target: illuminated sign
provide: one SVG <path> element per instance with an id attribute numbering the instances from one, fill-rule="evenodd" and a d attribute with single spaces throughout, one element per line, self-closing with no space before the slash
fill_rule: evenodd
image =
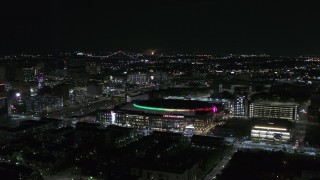
<path id="1" fill-rule="evenodd" d="M 134 104 L 133 105 L 134 107 L 147 110 L 161 111 L 172 112 L 176 111 L 177 112 L 188 112 L 205 111 L 211 111 L 215 113 L 218 111 L 217 107 L 215 106 L 207 108 L 203 108 L 189 109 L 175 109 L 163 108 L 151 107 L 145 106 Z"/>
<path id="2" fill-rule="evenodd" d="M 260 126 L 254 126 L 254 129 L 261 129 L 270 130 L 274 130 L 287 131 L 287 129 L 283 128 L 270 127 Z"/>
<path id="3" fill-rule="evenodd" d="M 163 115 L 163 117 L 168 118 L 184 118 L 184 116 L 174 115 Z"/>

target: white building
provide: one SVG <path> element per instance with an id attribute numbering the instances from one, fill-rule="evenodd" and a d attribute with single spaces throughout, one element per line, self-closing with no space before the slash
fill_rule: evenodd
<path id="1" fill-rule="evenodd" d="M 285 143 L 289 141 L 291 137 L 291 134 L 289 129 L 281 127 L 265 126 L 254 126 L 251 131 L 251 139 L 254 141 L 263 141 L 274 142 Z"/>
<path id="2" fill-rule="evenodd" d="M 297 117 L 298 105 L 293 103 L 287 103 L 269 102 L 261 102 L 257 103 L 252 103 L 250 104 L 249 113 L 249 117 L 254 118 L 254 117 L 265 118 L 276 118 L 290 120 L 297 120 Z"/>

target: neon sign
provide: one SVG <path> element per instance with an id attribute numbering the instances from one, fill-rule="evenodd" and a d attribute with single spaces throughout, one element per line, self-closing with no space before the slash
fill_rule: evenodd
<path id="1" fill-rule="evenodd" d="M 184 118 L 184 116 L 174 115 L 163 115 L 163 117 L 168 118 Z"/>
<path id="2" fill-rule="evenodd" d="M 213 111 L 211 112 L 216 113 L 217 111 L 217 107 L 215 106 L 207 108 L 203 108 L 189 109 L 177 109 L 161 108 L 145 106 L 134 104 L 133 105 L 134 107 L 147 110 L 161 111 L 172 112 L 188 112 L 205 111 Z"/>

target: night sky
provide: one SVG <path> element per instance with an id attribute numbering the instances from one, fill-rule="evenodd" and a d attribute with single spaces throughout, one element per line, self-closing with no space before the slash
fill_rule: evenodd
<path id="1" fill-rule="evenodd" d="M 130 2 L 119 0 L 112 2 L 108 0 L 96 1 L 89 0 L 85 3 L 81 1 L 69 0 L 1 0 L 0 7 L 0 54 L 21 53 L 39 53 L 62 52 L 79 50 L 83 51 L 106 52 L 116 50 L 143 51 L 150 48 L 171 52 L 203 52 L 219 54 L 238 53 L 267 53 L 280 55 L 320 54 L 320 5 L 317 0 L 311 1 L 303 0 L 299 1 L 291 0 L 268 0 L 162 0 L 144 1 L 134 0 Z"/>

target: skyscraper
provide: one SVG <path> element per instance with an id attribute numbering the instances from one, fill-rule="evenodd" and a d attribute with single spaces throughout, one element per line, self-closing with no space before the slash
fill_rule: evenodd
<path id="1" fill-rule="evenodd" d="M 7 96 L 5 90 L 5 84 L 0 84 L 0 120 L 4 120 L 7 119 L 8 115 L 8 111 Z"/>
<path id="2" fill-rule="evenodd" d="M 308 122 L 313 123 L 319 123 L 320 121 L 320 95 L 318 94 L 314 94 L 311 98 L 311 102 L 309 107 L 308 108 Z"/>
<path id="3" fill-rule="evenodd" d="M 237 117 L 247 117 L 248 115 L 248 96 L 245 94 L 237 94 L 235 95 L 234 106 L 234 116 Z"/>

